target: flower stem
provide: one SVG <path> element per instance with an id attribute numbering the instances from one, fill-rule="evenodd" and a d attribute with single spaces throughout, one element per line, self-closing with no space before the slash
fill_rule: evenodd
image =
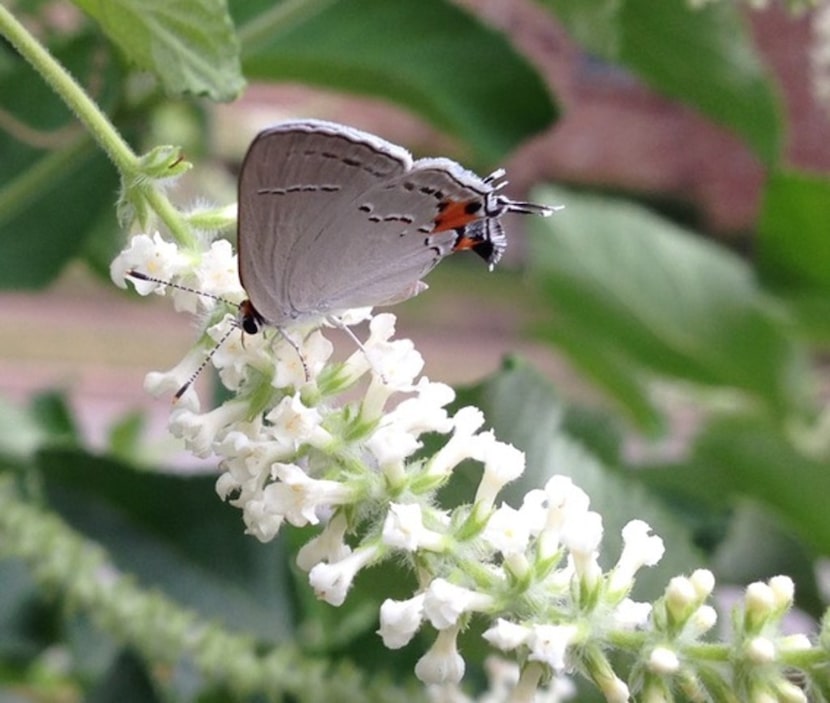
<path id="1" fill-rule="evenodd" d="M 118 169 L 124 187 L 142 175 L 142 162 L 108 118 L 69 73 L 27 30 L 11 13 L 7 8 L 0 4 L 0 36 L 4 36 L 20 54 L 40 75 L 75 114 Z M 177 240 L 185 246 L 193 246 L 194 235 L 180 212 L 176 210 L 161 190 L 154 186 L 147 189 L 144 196 L 152 209 Z"/>
<path id="2" fill-rule="evenodd" d="M 135 172 L 138 167 L 138 158 L 93 100 L 89 97 L 66 70 L 26 29 L 4 6 L 0 4 L 0 32 L 31 65 L 55 91 L 78 117 L 121 172 Z"/>

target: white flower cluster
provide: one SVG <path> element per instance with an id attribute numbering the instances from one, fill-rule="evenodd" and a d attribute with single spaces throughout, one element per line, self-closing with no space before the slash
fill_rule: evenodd
<path id="1" fill-rule="evenodd" d="M 409 340 L 393 340 L 394 316 L 384 313 L 371 318 L 369 339 L 343 363 L 331 362 L 332 346 L 316 326 L 249 336 L 234 330 L 212 357 L 223 383 L 237 395 L 215 409 L 201 413 L 196 392 L 190 387 L 177 402 L 171 416 L 171 428 L 197 456 L 219 456 L 223 472 L 217 481 L 217 494 L 241 509 L 247 532 L 266 542 L 274 537 L 285 522 L 295 526 L 323 524 L 321 532 L 301 549 L 297 558 L 317 596 L 335 606 L 343 603 L 358 571 L 394 553 L 410 555 L 424 581 L 415 596 L 403 602 L 388 600 L 381 606 L 379 634 L 390 649 L 405 646 L 426 621 L 439 632 L 434 644 L 418 663 L 415 674 L 429 684 L 457 684 L 466 668 L 456 646 L 456 637 L 474 612 L 494 619 L 484 637 L 501 651 L 522 650 L 529 663 L 516 686 L 536 689 L 544 670 L 560 673 L 567 669 L 569 646 L 586 643 L 591 627 L 578 625 L 586 605 L 574 594 L 591 594 L 601 585 L 606 592 L 604 620 L 640 625 L 649 612 L 625 599 L 638 567 L 658 561 L 664 548 L 644 523 L 632 522 L 623 533 L 626 546 L 615 568 L 603 575 L 597 561 L 602 533 L 601 517 L 588 509 L 588 496 L 564 477 L 554 476 L 543 490 L 530 491 L 519 509 L 495 501 L 501 488 L 524 472 L 524 454 L 482 429 L 484 417 L 478 409 L 466 406 L 450 417 L 445 409 L 455 396 L 449 386 L 418 377 L 424 362 Z M 202 256 L 186 255 L 157 235 L 138 235 L 112 265 L 112 277 L 121 286 L 130 271 L 236 301 L 244 296 L 235 274 L 236 263 L 227 242 L 217 241 Z M 434 496 L 459 464 L 470 458 L 484 466 L 473 504 L 448 511 L 436 507 Z M 213 339 L 223 339 L 236 321 L 228 312 L 216 321 L 215 301 L 155 281 L 135 280 L 140 294 L 172 292 L 178 309 L 215 314 L 207 333 Z M 187 381 L 206 351 L 200 346 L 169 372 L 149 374 L 146 387 L 156 394 L 173 392 Z M 443 446 L 431 457 L 417 456 L 425 433 L 451 434 Z M 336 404 L 337 396 L 368 378 L 359 401 Z"/>
<path id="2" fill-rule="evenodd" d="M 195 389 L 188 387 L 172 410 L 171 428 L 197 456 L 219 456 L 222 472 L 215 485 L 219 496 L 241 509 L 247 532 L 264 542 L 273 539 L 286 522 L 294 526 L 321 525 L 320 532 L 300 549 L 296 560 L 318 597 L 337 607 L 343 603 L 358 572 L 391 556 L 408 559 L 418 580 L 414 595 L 403 601 L 388 599 L 381 605 L 379 634 L 389 649 L 405 647 L 426 623 L 438 633 L 414 671 L 439 699 L 456 700 L 466 664 L 457 647 L 457 637 L 475 615 L 490 624 L 482 636 L 496 649 L 522 663 L 514 669 L 491 662 L 494 685 L 511 688 L 511 701 L 562 700 L 569 689 L 562 676 L 575 670 L 591 678 L 609 701 L 629 701 L 629 685 L 615 673 L 606 655 L 611 634 L 630 638 L 636 632 L 643 651 L 643 688 L 664 686 L 670 677 L 694 681 L 680 655 L 715 624 L 715 611 L 703 603 L 715 584 L 709 572 L 675 579 L 655 606 L 629 600 L 637 571 L 660 561 L 665 547 L 646 523 L 633 519 L 622 531 L 624 547 L 614 566 L 604 572 L 598 561 L 603 528 L 601 515 L 590 510 L 589 497 L 566 476 L 553 476 L 542 489 L 528 491 L 518 509 L 497 500 L 502 487 L 524 472 L 524 455 L 486 430 L 480 409 L 465 406 L 450 416 L 446 408 L 455 397 L 450 387 L 419 376 L 424 362 L 409 340 L 394 340 L 394 316 L 355 313 L 369 320 L 369 339 L 344 362 L 332 362 L 333 347 L 317 325 L 244 336 L 230 310 L 175 287 L 141 279 L 134 281 L 139 293 L 172 292 L 178 308 L 196 311 L 194 297 L 208 318 L 208 340 L 225 340 L 210 359 L 234 397 L 213 410 L 201 413 Z M 236 261 L 227 242 L 214 242 L 202 255 L 185 254 L 158 236 L 138 235 L 112 265 L 112 276 L 120 286 L 130 270 L 239 302 L 244 294 L 236 277 Z M 435 495 L 465 459 L 483 467 L 473 502 L 448 511 L 440 507 Z M 186 383 L 207 352 L 201 345 L 170 372 L 149 374 L 146 385 L 153 393 L 171 393 Z M 449 436 L 431 457 L 421 452 L 424 433 Z M 775 641 L 758 626 L 751 656 L 763 658 L 765 644 Z M 341 400 L 346 390 L 356 400 Z"/>

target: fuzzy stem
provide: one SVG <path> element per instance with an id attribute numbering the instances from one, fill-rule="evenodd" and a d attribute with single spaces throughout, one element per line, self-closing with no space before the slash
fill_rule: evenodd
<path id="1" fill-rule="evenodd" d="M 134 579 L 120 573 L 102 548 L 75 531 L 56 515 L 34 506 L 21 498 L 11 478 L 0 478 L 0 544 L 3 556 L 14 556 L 26 562 L 37 580 L 51 591 L 58 591 L 68 603 L 92 617 L 98 625 L 122 642 L 130 644 L 151 663 L 174 662 L 184 657 L 192 661 L 207 680 L 227 685 L 237 698 L 265 691 L 273 698 L 301 698 L 302 694 L 317 700 L 360 700 L 367 689 L 374 685 L 354 669 L 345 665 L 329 671 L 320 663 L 306 657 L 294 645 L 284 644 L 270 651 L 258 652 L 256 643 L 247 637 L 229 632 L 216 624 L 206 622 L 196 613 L 176 603 L 160 593 L 138 587 Z M 387 700 L 400 700 L 404 693 L 389 686 L 385 692 Z"/>
<path id="2" fill-rule="evenodd" d="M 69 73 L 26 29 L 11 13 L 7 8 L 0 4 L 0 32 L 75 114 L 118 169 L 123 183 L 130 183 L 141 173 L 141 161 L 108 118 Z M 185 246 L 192 246 L 196 239 L 182 216 L 159 189 L 154 186 L 147 190 L 145 197 L 152 208 L 177 240 Z"/>
<path id="3" fill-rule="evenodd" d="M 135 172 L 138 168 L 138 158 L 97 105 L 84 91 L 67 71 L 26 29 L 4 6 L 0 4 L 0 31 L 19 52 L 52 88 L 78 117 L 121 172 Z"/>

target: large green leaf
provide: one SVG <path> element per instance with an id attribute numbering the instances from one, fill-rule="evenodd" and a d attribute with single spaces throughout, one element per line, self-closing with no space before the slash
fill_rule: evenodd
<path id="1" fill-rule="evenodd" d="M 104 545 L 119 568 L 135 575 L 146 585 L 157 587 L 209 619 L 221 621 L 230 629 L 248 632 L 269 642 L 286 641 L 294 634 L 285 555 L 279 543 L 263 545 L 245 534 L 239 511 L 221 503 L 214 490 L 215 476 L 183 476 L 145 473 L 118 462 L 77 451 L 44 451 L 38 456 L 48 500 L 73 527 Z"/>
<path id="2" fill-rule="evenodd" d="M 469 143 L 480 160 L 490 162 L 502 157 L 524 139 L 548 126 L 557 114 L 540 76 L 512 47 L 505 36 L 484 25 L 473 16 L 446 0 L 341 0 L 335 3 L 310 3 L 310 7 L 320 9 L 302 17 L 302 21 L 275 23 L 271 33 L 262 28 L 263 16 L 251 12 L 251 3 L 232 7 L 238 17 L 244 52 L 243 66 L 248 77 L 263 80 L 291 80 L 371 95 L 403 104 Z M 274 4 L 270 2 L 257 5 L 263 9 Z"/>
<path id="3" fill-rule="evenodd" d="M 717 122 L 731 128 L 741 135 L 761 159 L 769 165 L 777 162 L 782 140 L 778 101 L 765 70 L 752 45 L 736 4 L 727 2 L 709 3 L 697 10 L 686 0 L 539 0 L 552 9 L 573 35 L 590 51 L 610 61 L 622 64 L 660 92 L 694 106 Z"/>
<path id="4" fill-rule="evenodd" d="M 74 0 L 76 4 L 97 21 L 106 33 L 132 63 L 153 73 L 169 93 L 205 95 L 215 100 L 231 100 L 238 96 L 244 85 L 239 62 L 239 45 L 225 0 Z"/>
<path id="5" fill-rule="evenodd" d="M 739 497 L 750 497 L 762 503 L 781 525 L 796 532 L 804 543 L 823 554 L 830 554 L 830 523 L 827 519 L 827 498 L 830 494 L 830 462 L 826 457 L 810 456 L 797 448 L 781 429 L 751 418 L 724 419 L 710 425 L 695 443 L 691 460 L 679 466 L 643 471 L 643 475 L 649 482 L 684 494 L 697 496 L 712 505 L 732 505 Z"/>
<path id="6" fill-rule="evenodd" d="M 0 289 L 41 287 L 52 281 L 67 262 L 81 252 L 93 224 L 108 215 L 110 232 L 116 233 L 114 207 L 118 186 L 116 170 L 82 133 L 75 117 L 28 64 L 21 59 L 0 78 L 0 92 L 7 115 L 21 126 L 0 133 Z M 89 35 L 81 35 L 55 51 L 57 58 L 76 76 L 99 86 L 97 98 L 102 106 L 111 105 L 117 98 L 119 73 L 112 60 L 107 61 L 100 43 Z"/>
<path id="7" fill-rule="evenodd" d="M 795 172 L 776 172 L 768 179 L 759 227 L 759 266 L 766 279 L 774 285 L 790 290 L 830 294 L 830 237 L 827 232 L 830 219 L 830 179 L 822 176 Z"/>
<path id="8" fill-rule="evenodd" d="M 535 194 L 537 201 L 566 203 L 566 208 L 552 218 L 532 222 L 530 262 L 544 297 L 556 314 L 540 333 L 563 347 L 575 363 L 592 375 L 626 407 L 640 408 L 646 393 L 645 382 L 653 373 L 715 387 L 724 386 L 743 390 L 769 411 L 781 416 L 801 407 L 807 382 L 803 350 L 790 339 L 787 327 L 757 287 L 751 270 L 742 260 L 635 205 L 604 198 L 547 189 Z M 649 419 L 644 412 L 637 419 Z"/>
<path id="9" fill-rule="evenodd" d="M 758 230 L 758 265 L 765 282 L 772 287 L 786 302 L 798 321 L 805 336 L 826 345 L 830 343 L 830 240 L 826 223 L 830 220 L 830 179 L 817 174 L 790 171 L 774 172 L 767 182 Z"/>

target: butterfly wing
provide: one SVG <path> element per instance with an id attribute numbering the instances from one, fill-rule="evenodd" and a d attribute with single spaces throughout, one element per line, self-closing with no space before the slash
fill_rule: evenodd
<path id="1" fill-rule="evenodd" d="M 306 238 L 307 250 L 317 264 L 311 272 L 293 267 L 289 272 L 291 303 L 298 309 L 307 310 L 321 304 L 327 313 L 355 307 L 374 306 L 399 302 L 423 289 L 421 279 L 442 259 L 454 251 L 465 224 L 482 215 L 480 206 L 470 207 L 475 215 L 463 212 L 468 203 L 481 201 L 490 189 L 482 180 L 448 159 L 424 159 L 416 162 L 405 172 L 395 177 L 379 181 L 363 192 L 354 191 L 354 199 L 336 212 L 330 212 L 315 223 L 315 233 Z"/>
<path id="2" fill-rule="evenodd" d="M 238 246 L 240 278 L 256 310 L 269 323 L 279 325 L 301 318 L 314 311 L 293 307 L 290 294 L 294 279 L 308 279 L 321 262 L 315 262 L 308 243 L 320 229 L 319 220 L 342 211 L 354 200 L 355 193 L 367 190 L 379 182 L 405 172 L 411 166 L 411 157 L 406 150 L 367 134 L 334 124 L 310 120 L 282 124 L 260 133 L 251 145 L 243 162 L 239 180 Z"/>
<path id="3" fill-rule="evenodd" d="M 294 320 L 329 314 L 355 307 L 380 305 L 406 299 L 423 288 L 420 279 L 456 248 L 472 248 L 463 237 L 466 231 L 485 214 L 485 204 L 493 186 L 448 159 L 422 159 L 413 163 L 408 151 L 372 135 L 339 125 L 311 120 L 284 124 L 264 132 L 253 142 L 241 170 L 239 201 L 239 263 L 241 279 L 257 311 L 271 324 L 281 325 Z"/>

